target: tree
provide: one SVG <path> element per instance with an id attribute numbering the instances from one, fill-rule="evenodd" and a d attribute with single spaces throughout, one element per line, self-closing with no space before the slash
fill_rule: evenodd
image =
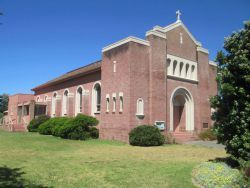
<path id="1" fill-rule="evenodd" d="M 1 95 L 0 96 L 0 113 L 3 113 L 4 111 L 8 110 L 8 101 L 9 99 L 8 94 L 3 94 Z"/>
<path id="2" fill-rule="evenodd" d="M 216 59 L 219 63 L 218 68 L 217 80 L 219 87 L 219 94 L 211 99 L 211 106 L 217 110 L 213 113 L 212 118 L 215 122 L 213 127 L 218 138 L 218 142 L 224 144 L 227 152 L 236 158 L 246 160 L 246 161 L 250 160 L 250 22 L 246 22 L 243 29 L 237 32 L 235 32 L 229 37 L 225 39 L 224 46 L 225 52 L 219 51 Z"/>

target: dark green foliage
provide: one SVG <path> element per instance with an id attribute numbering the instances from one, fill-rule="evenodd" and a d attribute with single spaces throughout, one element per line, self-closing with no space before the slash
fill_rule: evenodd
<path id="1" fill-rule="evenodd" d="M 8 101 L 9 99 L 8 94 L 3 94 L 1 95 L 0 96 L 0 113 L 3 113 L 4 111 L 8 110 Z"/>
<path id="2" fill-rule="evenodd" d="M 163 135 L 162 135 L 157 127 L 149 125 L 142 125 L 133 129 L 129 134 L 129 141 L 131 145 L 138 146 L 157 146 L 162 145 L 165 143 L 165 139 Z"/>
<path id="3" fill-rule="evenodd" d="M 99 139 L 99 130 L 95 127 L 90 127 L 90 134 L 91 138 L 97 139 L 98 137 Z"/>
<path id="4" fill-rule="evenodd" d="M 29 132 L 36 132 L 38 131 L 38 127 L 43 123 L 47 121 L 49 118 L 50 120 L 50 117 L 46 115 L 42 115 L 34 119 L 29 123 L 28 127 L 27 127 Z"/>
<path id="5" fill-rule="evenodd" d="M 209 140 L 210 141 L 218 139 L 217 138 L 215 134 L 214 133 L 212 128 L 210 128 L 208 129 L 203 131 L 198 134 L 200 135 L 198 135 L 200 139 L 205 140 Z"/>
<path id="6" fill-rule="evenodd" d="M 69 118 L 65 117 L 54 117 L 56 118 L 52 118 L 43 123 L 39 126 L 38 131 L 41 134 L 48 135 L 52 135 L 52 132 L 55 136 L 56 135 L 58 130 L 57 131 L 58 127 L 62 126 L 67 122 Z"/>
<path id="7" fill-rule="evenodd" d="M 99 136 L 99 134 L 98 130 L 95 130 L 96 128 L 92 126 L 96 126 L 98 124 L 98 120 L 97 119 L 93 117 L 80 114 L 77 115 L 77 116 L 70 121 L 69 121 L 62 126 L 59 131 L 59 134 L 61 138 L 79 140 L 86 140 L 92 137 L 93 138 L 98 138 Z"/>
<path id="8" fill-rule="evenodd" d="M 250 161 L 250 22 L 245 23 L 245 28 L 239 31 L 234 33 L 226 39 L 224 44 L 225 54 L 222 51 L 217 54 L 217 61 L 219 62 L 217 80 L 219 87 L 219 94 L 211 99 L 211 106 L 217 111 L 211 116 L 215 122 L 214 126 L 218 141 L 226 146 L 226 151 L 237 158 L 241 158 L 247 161 Z"/>

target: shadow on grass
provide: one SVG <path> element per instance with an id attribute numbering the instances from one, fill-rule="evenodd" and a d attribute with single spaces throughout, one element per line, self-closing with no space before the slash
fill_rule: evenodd
<path id="1" fill-rule="evenodd" d="M 208 161 L 215 162 L 224 162 L 225 163 L 232 168 L 239 168 L 240 166 L 239 162 L 231 157 L 228 157 L 220 158 L 219 157 L 212 160 L 210 160 Z"/>
<path id="2" fill-rule="evenodd" d="M 0 188 L 22 188 L 26 187 L 39 188 L 46 188 L 46 187 L 41 185 L 37 185 L 32 183 L 27 180 L 25 180 L 22 176 L 25 174 L 22 170 L 21 172 L 21 168 L 9 168 L 5 166 L 4 167 L 0 167 Z"/>

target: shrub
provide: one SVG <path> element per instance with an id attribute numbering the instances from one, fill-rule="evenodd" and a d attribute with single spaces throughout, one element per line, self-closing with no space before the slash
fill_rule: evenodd
<path id="1" fill-rule="evenodd" d="M 51 131 L 51 133 L 53 136 L 60 137 L 60 129 L 69 122 L 72 121 L 72 118 L 65 117 L 61 117 L 60 120 L 56 120 L 55 124 L 56 125 L 52 126 Z"/>
<path id="2" fill-rule="evenodd" d="M 94 127 L 92 126 L 96 126 L 98 124 L 98 120 L 95 118 L 90 116 L 79 114 L 77 116 L 70 121 L 68 121 L 60 128 L 59 133 L 59 134 L 61 138 L 79 140 L 86 140 L 90 138 L 97 138 L 99 137 L 99 133 L 97 129 Z"/>
<path id="3" fill-rule="evenodd" d="M 209 188 L 218 187 L 224 188 L 231 187 L 241 187 L 242 183 L 242 177 L 240 173 L 237 169 L 233 169 L 224 163 L 223 163 L 204 162 L 197 166 L 193 169 L 193 182 L 199 187 L 205 187 Z"/>
<path id="4" fill-rule="evenodd" d="M 39 126 L 38 131 L 40 134 L 49 135 L 58 135 L 58 131 L 59 127 L 63 126 L 68 119 L 69 121 L 69 118 L 65 117 L 54 117 L 56 118 L 52 118 L 47 121 L 43 123 Z"/>
<path id="5" fill-rule="evenodd" d="M 90 134 L 91 138 L 97 139 L 98 137 L 99 139 L 99 130 L 95 127 L 90 127 Z"/>
<path id="6" fill-rule="evenodd" d="M 156 146 L 163 145 L 165 141 L 165 139 L 163 135 L 160 132 L 158 128 L 150 125 L 142 125 L 133 129 L 129 134 L 129 141 L 131 145 L 138 146 Z"/>
<path id="7" fill-rule="evenodd" d="M 46 115 L 42 115 L 40 116 L 39 116 L 36 118 L 30 121 L 29 125 L 27 127 L 28 131 L 31 132 L 36 132 L 38 131 L 38 127 L 43 123 L 50 119 L 50 117 Z"/>
<path id="8" fill-rule="evenodd" d="M 203 131 L 198 134 L 200 135 L 198 135 L 201 140 L 209 140 L 210 141 L 218 139 L 217 138 L 215 134 L 214 133 L 212 128 L 210 128 L 208 129 Z"/>

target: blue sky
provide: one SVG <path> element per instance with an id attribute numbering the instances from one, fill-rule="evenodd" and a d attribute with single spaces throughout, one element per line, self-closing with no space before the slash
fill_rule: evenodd
<path id="1" fill-rule="evenodd" d="M 213 61 L 218 50 L 222 49 L 224 37 L 243 27 L 243 21 L 250 19 L 250 0 L 208 0 L 204 1 L 192 0 L 124 0 L 93 0 L 89 1 L 85 0 L 0 0 L 0 12 L 4 12 L 4 16 L 0 16 L 0 61 L 0 93 L 4 92 L 9 94 L 22 93 L 31 93 L 30 89 L 75 68 L 85 65 L 97 60 L 101 59 L 101 49 L 107 45 L 121 39 L 131 35 L 142 38 L 146 37 L 144 33 L 156 25 L 165 26 L 176 21 L 175 11 L 180 9 L 182 13 L 181 19 L 198 41 L 202 42 L 203 46 L 210 50 L 210 59 Z"/>

